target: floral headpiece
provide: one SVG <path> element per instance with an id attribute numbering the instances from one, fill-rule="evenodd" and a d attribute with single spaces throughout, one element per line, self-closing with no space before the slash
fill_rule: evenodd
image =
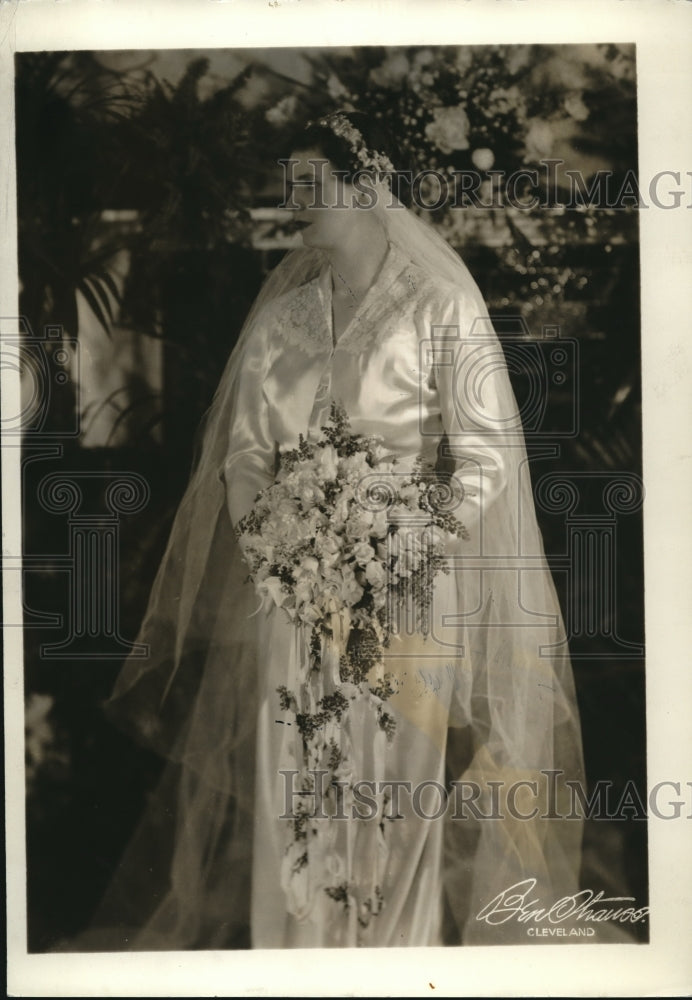
<path id="1" fill-rule="evenodd" d="M 329 128 L 334 134 L 347 142 L 356 160 L 361 164 L 363 169 L 372 169 L 379 172 L 394 172 L 395 168 L 391 160 L 384 153 L 373 150 L 369 150 L 359 129 L 353 125 L 344 112 L 334 112 L 319 119 L 316 123 L 320 126 Z"/>

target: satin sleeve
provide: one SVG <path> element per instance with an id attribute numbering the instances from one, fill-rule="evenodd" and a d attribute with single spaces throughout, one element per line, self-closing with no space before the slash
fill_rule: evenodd
<path id="1" fill-rule="evenodd" d="M 256 495 L 273 481 L 276 461 L 276 443 L 270 430 L 269 409 L 265 391 L 265 384 L 269 361 L 269 340 L 266 321 L 253 335 L 244 352 L 239 373 L 237 396 L 230 420 L 227 451 L 223 467 L 228 509 L 233 526 L 252 509 Z"/>
<path id="2" fill-rule="evenodd" d="M 516 405 L 506 369 L 503 351 L 482 304 L 473 298 L 456 297 L 435 311 L 437 320 L 432 327 L 432 376 L 437 386 L 443 435 L 440 447 L 440 466 L 454 475 L 455 487 L 464 496 L 457 514 L 480 549 L 483 524 L 505 490 L 509 476 L 506 428 L 517 420 Z"/>

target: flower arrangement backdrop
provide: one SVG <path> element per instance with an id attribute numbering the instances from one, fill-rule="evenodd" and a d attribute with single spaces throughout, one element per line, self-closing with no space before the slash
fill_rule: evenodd
<path id="1" fill-rule="evenodd" d="M 386 119 L 402 145 L 406 169 L 435 171 L 452 181 L 456 171 L 474 171 L 480 178 L 479 197 L 490 203 L 503 175 L 535 169 L 542 208 L 451 206 L 451 199 L 424 212 L 466 259 L 501 329 L 539 340 L 546 326 L 579 341 L 581 389 L 578 434 L 562 443 L 554 469 L 640 472 L 639 335 L 637 214 L 632 199 L 615 208 L 589 198 L 569 209 L 570 169 L 589 183 L 603 171 L 617 193 L 637 166 L 636 85 L 633 45 L 600 45 L 324 49 L 21 53 L 16 64 L 20 308 L 25 332 L 59 328 L 63 335 L 40 348 L 68 375 L 46 397 L 45 431 L 76 426 L 57 459 L 50 452 L 24 465 L 25 551 L 34 558 L 26 577 L 25 680 L 27 697 L 29 942 L 42 951 L 82 927 L 105 886 L 160 765 L 104 725 L 99 708 L 120 666 L 116 660 L 45 661 L 40 646 L 64 637 L 40 618 L 58 612 L 69 620 L 69 593 L 59 566 L 66 525 L 35 500 L 38 480 L 53 471 L 88 472 L 93 509 L 103 505 L 102 481 L 121 468 L 140 472 L 150 486 L 150 502 L 136 515 L 121 517 L 119 618 L 122 635 L 134 637 L 189 467 L 195 431 L 264 274 L 297 239 L 286 225 L 278 158 L 287 156 L 305 120 L 337 108 L 367 110 Z M 592 661 L 576 666 L 590 779 L 642 780 L 645 772 L 643 673 L 641 661 Z M 645 824 L 618 829 L 603 823 L 588 868 L 604 887 L 646 894 Z M 642 639 L 641 521 L 624 518 L 620 540 L 617 614 L 628 640 Z M 542 518 L 547 552 L 559 552 L 565 527 Z M 573 388 L 551 395 L 554 411 L 574 406 Z M 435 203 L 435 178 L 419 193 L 427 205 Z M 28 395 L 34 390 L 28 369 L 23 375 Z M 545 161 L 556 161 L 548 182 Z"/>

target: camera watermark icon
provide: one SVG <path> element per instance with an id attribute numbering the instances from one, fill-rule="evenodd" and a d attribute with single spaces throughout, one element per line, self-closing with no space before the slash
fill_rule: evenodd
<path id="1" fill-rule="evenodd" d="M 443 568 L 445 561 L 440 544 L 443 534 L 440 525 L 444 524 L 450 532 L 465 533 L 462 519 L 458 518 L 465 496 L 465 488 L 460 478 L 452 474 L 441 474 L 433 470 L 416 473 L 416 483 L 412 482 L 410 473 L 403 471 L 374 471 L 361 478 L 356 488 L 355 502 L 363 511 L 373 515 L 384 514 L 387 531 L 383 544 L 385 565 L 392 576 L 399 579 L 399 587 L 387 589 L 387 623 L 391 635 L 414 635 L 419 632 L 427 636 L 431 631 L 430 611 L 436 571 Z M 400 502 L 400 490 L 413 492 L 416 507 L 410 508 Z"/>
<path id="2" fill-rule="evenodd" d="M 644 501 L 645 492 L 641 477 L 631 472 L 574 472 L 545 474 L 536 482 L 535 499 L 537 508 L 549 514 L 563 514 L 565 518 L 565 541 L 563 554 L 550 557 L 551 570 L 565 574 L 567 583 L 567 598 L 564 616 L 567 634 L 564 640 L 546 651 L 576 659 L 615 659 L 644 657 L 644 646 L 619 636 L 617 616 L 618 516 L 637 514 Z"/>
<path id="3" fill-rule="evenodd" d="M 120 613 L 121 590 L 120 573 L 120 524 L 122 516 L 136 514 L 149 502 L 150 490 L 147 481 L 135 472 L 104 472 L 66 471 L 46 474 L 39 482 L 36 491 L 36 501 L 47 513 L 66 517 L 68 530 L 67 551 L 61 554 L 23 554 L 17 557 L 4 556 L 4 568 L 27 573 L 56 573 L 64 576 L 68 600 L 66 614 L 37 612 L 23 604 L 23 623 L 4 622 L 9 626 L 64 630 L 61 639 L 41 645 L 40 654 L 43 660 L 120 660 L 127 656 L 142 658 L 148 656 L 148 646 L 132 643 L 121 634 Z M 94 490 L 99 496 L 98 509 L 92 509 Z"/>
<path id="4" fill-rule="evenodd" d="M 430 371 L 436 382 L 447 381 L 456 425 L 446 429 L 450 444 L 454 445 L 454 437 L 470 433 L 493 437 L 500 435 L 533 443 L 573 438 L 579 431 L 579 344 L 576 339 L 562 337 L 558 326 L 544 326 L 541 339 L 531 337 L 526 320 L 520 316 L 493 317 L 479 316 L 473 320 L 468 333 L 463 335 L 458 325 L 433 325 L 429 337 L 419 342 L 420 371 Z M 420 401 L 420 432 L 423 437 L 436 433 L 426 422 L 422 383 Z M 503 383 L 506 371 L 509 376 L 512 393 Z M 553 398 L 559 393 L 560 406 L 552 405 Z"/>
<path id="5" fill-rule="evenodd" d="M 60 325 L 46 325 L 40 334 L 34 332 L 25 317 L 0 317 L 0 367 L 3 373 L 17 378 L 19 393 L 11 408 L 5 406 L 0 424 L 0 430 L 4 438 L 20 437 L 26 440 L 37 438 L 45 442 L 75 438 L 80 434 L 80 408 L 79 403 L 80 367 L 79 343 L 75 338 L 67 336 Z"/>

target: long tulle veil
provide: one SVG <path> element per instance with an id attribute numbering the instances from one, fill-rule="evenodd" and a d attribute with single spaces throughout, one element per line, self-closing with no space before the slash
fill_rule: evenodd
<path id="1" fill-rule="evenodd" d="M 177 513 L 137 640 L 148 647 L 149 656 L 126 661 L 106 708 L 109 716 L 170 762 L 161 785 L 96 920 L 101 925 L 118 921 L 122 947 L 155 948 L 236 947 L 246 941 L 253 814 L 253 770 L 258 670 L 253 598 L 227 509 L 224 463 L 246 351 L 272 302 L 318 273 L 324 260 L 319 250 L 301 249 L 290 252 L 268 278 L 247 319 L 205 419 L 197 463 Z M 565 650 L 561 616 L 536 519 L 528 463 L 508 378 L 492 446 L 503 450 L 509 474 L 503 495 L 486 509 L 480 499 L 475 514 L 483 541 L 472 562 L 451 558 L 459 594 L 460 670 L 473 678 L 463 732 L 451 729 L 446 759 L 448 778 L 482 790 L 475 806 L 487 819 L 471 815 L 447 823 L 444 876 L 449 943 L 523 941 L 526 933 L 513 922 L 493 927 L 475 918 L 484 903 L 522 879 L 535 878 L 539 895 L 554 900 L 577 889 L 582 824 L 565 818 L 565 780 L 583 777 L 580 728 L 570 663 Z M 376 210 L 390 242 L 417 267 L 453 286 L 459 297 L 473 304 L 487 367 L 503 366 L 502 350 L 489 323 L 482 298 L 464 263 L 438 233 L 401 204 L 385 186 L 377 186 Z M 144 876 L 163 830 L 168 830 L 172 845 L 163 883 L 149 886 Z M 509 810 L 503 797 L 510 782 L 534 794 L 529 806 Z M 518 818 L 537 804 L 539 813 L 529 820 Z M 483 407 L 482 391 L 472 405 Z"/>

